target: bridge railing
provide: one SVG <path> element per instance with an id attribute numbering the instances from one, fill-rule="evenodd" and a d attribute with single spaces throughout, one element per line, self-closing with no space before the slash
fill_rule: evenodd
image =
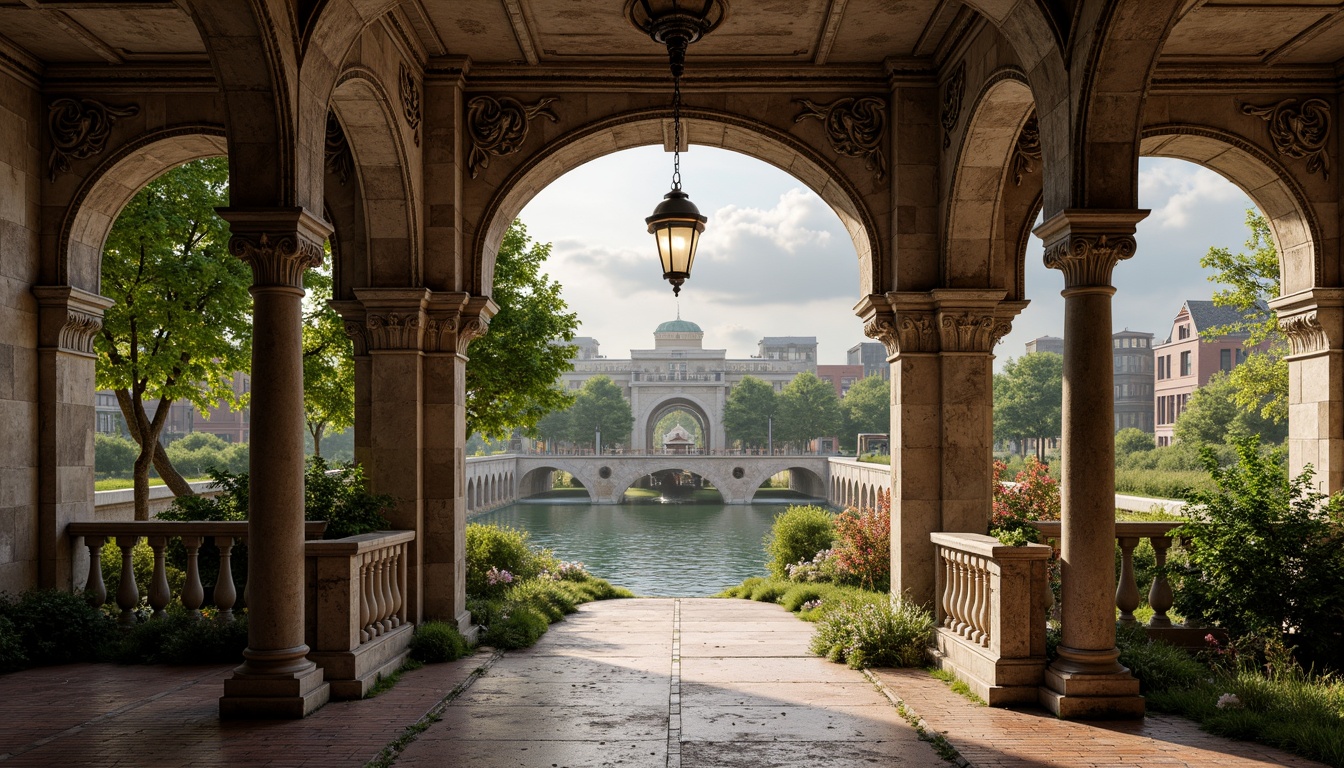
<path id="1" fill-rule="evenodd" d="M 778 448 L 773 451 L 742 449 L 695 449 L 684 451 L 673 451 L 638 449 L 612 449 L 604 448 L 600 455 L 617 457 L 666 456 L 727 457 L 757 457 L 764 458 L 773 457 L 832 458 L 834 454 L 818 454 L 814 452 Z M 592 457 L 598 455 L 590 448 L 576 448 L 572 449 L 550 449 L 542 451 L 535 450 L 521 455 L 526 456 L 543 456 Z"/>

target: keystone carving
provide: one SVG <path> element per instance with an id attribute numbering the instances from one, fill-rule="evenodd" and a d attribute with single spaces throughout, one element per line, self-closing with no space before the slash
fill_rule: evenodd
<path id="1" fill-rule="evenodd" d="M 285 287 L 302 288 L 304 271 L 322 264 L 324 254 L 322 245 L 296 233 L 288 232 L 272 237 L 268 234 L 235 234 L 230 238 L 229 249 L 232 254 L 250 265 L 254 275 L 254 287 Z"/>
<path id="2" fill-rule="evenodd" d="M 347 184 L 354 171 L 354 161 L 353 154 L 343 130 L 335 115 L 329 112 L 327 122 L 325 141 L 325 166 L 328 172 L 332 173 L 343 187 Z"/>
<path id="3" fill-rule="evenodd" d="M 109 106 L 92 99 L 57 98 L 51 102 L 48 109 L 48 126 L 52 147 L 48 165 L 49 177 L 53 182 L 60 173 L 70 172 L 70 162 L 96 156 L 104 151 L 114 123 L 120 118 L 137 115 L 140 110 L 139 105 Z"/>
<path id="4" fill-rule="evenodd" d="M 510 97 L 478 96 L 469 101 L 467 107 L 467 127 L 472 144 L 468 159 L 468 166 L 471 177 L 476 178 L 482 169 L 488 168 L 491 156 L 505 156 L 518 151 L 528 135 L 530 121 L 542 115 L 554 123 L 559 118 L 547 107 L 558 99 L 554 97 L 543 98 L 530 106 Z"/>
<path id="5" fill-rule="evenodd" d="M 366 316 L 365 325 L 368 348 L 372 350 L 418 350 L 420 346 L 422 321 L 419 313 L 408 313 L 388 312 L 386 313 L 371 313 Z"/>
<path id="6" fill-rule="evenodd" d="M 1291 354 L 1297 355 L 1325 350 L 1329 348 L 1329 342 L 1327 334 L 1318 317 L 1317 313 L 1313 311 L 1291 317 L 1280 321 L 1279 325 L 1281 330 L 1289 340 Z"/>
<path id="7" fill-rule="evenodd" d="M 1036 114 L 1033 112 L 1027 120 L 1018 136 L 1013 152 L 1012 160 L 1014 185 L 1021 186 L 1024 176 L 1035 171 L 1035 163 L 1041 161 L 1043 155 L 1040 141 L 1039 126 Z"/>
<path id="8" fill-rule="evenodd" d="M 866 168 L 874 173 L 880 182 L 887 174 L 886 158 L 881 148 L 886 126 L 886 102 L 878 97 L 845 97 L 826 105 L 820 105 L 806 99 L 796 100 L 806 109 L 794 119 L 796 123 L 808 118 L 816 118 L 823 123 L 827 138 L 833 150 L 841 155 L 864 158 Z"/>
<path id="9" fill-rule="evenodd" d="M 965 87 L 965 61 L 963 60 L 957 66 L 951 77 L 945 86 L 942 99 L 941 124 L 944 130 L 943 148 L 947 149 L 951 143 L 951 134 L 956 127 L 961 113 Z"/>
<path id="10" fill-rule="evenodd" d="M 414 74 L 403 64 L 399 64 L 399 87 L 403 116 L 412 132 L 415 145 L 420 146 L 420 126 L 422 119 L 420 85 Z"/>
<path id="11" fill-rule="evenodd" d="M 1307 171 L 1313 173 L 1319 170 L 1326 180 L 1329 176 L 1329 157 L 1326 151 L 1326 146 L 1330 133 L 1331 116 L 1329 102 L 1319 98 L 1307 99 L 1298 106 L 1298 98 L 1289 98 L 1272 105 L 1258 106 L 1246 103 L 1240 103 L 1243 113 L 1259 117 L 1266 122 L 1273 145 L 1280 155 L 1292 158 L 1305 158 Z"/>
<path id="12" fill-rule="evenodd" d="M 1048 245 L 1044 254 L 1044 263 L 1048 268 L 1057 269 L 1064 273 L 1066 287 L 1097 286 L 1110 286 L 1113 268 L 1119 261 L 1131 258 L 1137 249 L 1133 235 L 1088 234 L 1084 235 L 1070 235 L 1055 243 Z"/>

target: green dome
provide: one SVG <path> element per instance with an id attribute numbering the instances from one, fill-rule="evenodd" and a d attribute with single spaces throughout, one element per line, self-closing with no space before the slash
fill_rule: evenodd
<path id="1" fill-rule="evenodd" d="M 702 329 L 695 323 L 688 321 L 677 319 L 678 320 L 668 321 L 663 323 L 658 326 L 655 333 L 703 333 Z"/>

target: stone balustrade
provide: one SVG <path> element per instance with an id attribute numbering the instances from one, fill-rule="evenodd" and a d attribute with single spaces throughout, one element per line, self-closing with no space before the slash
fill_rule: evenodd
<path id="1" fill-rule="evenodd" d="M 1046 664 L 1045 647 L 1046 622 L 1051 603 L 1046 565 L 1052 550 L 1045 545 L 1005 546 L 992 537 L 978 534 L 936 532 L 929 535 L 936 551 L 936 630 L 934 656 L 937 664 L 967 684 L 975 693 L 991 705 L 1036 701 Z"/>
<path id="2" fill-rule="evenodd" d="M 380 678 L 398 669 L 406 658 L 414 625 L 408 621 L 406 604 L 408 549 L 415 538 L 414 531 L 381 531 L 332 540 L 311 541 L 306 544 L 307 576 L 306 620 L 310 659 L 322 666 L 334 699 L 360 699 Z"/>
<path id="3" fill-rule="evenodd" d="M 1133 612 L 1141 605 L 1141 587 L 1146 586 L 1148 603 L 1155 613 L 1144 625 L 1149 637 L 1192 648 L 1203 648 L 1205 636 L 1211 632 L 1208 628 L 1192 627 L 1174 623 L 1168 613 L 1175 603 L 1173 589 L 1166 574 L 1168 554 L 1172 544 L 1181 544 L 1170 532 L 1182 525 L 1182 521 L 1116 521 L 1116 538 L 1121 554 L 1121 565 L 1117 580 L 1115 602 L 1121 623 L 1139 624 Z M 1155 566 L 1153 580 L 1147 585 L 1138 585 L 1134 565 L 1134 550 L 1143 539 L 1149 540 L 1154 552 Z M 1061 534 L 1061 521 L 1036 521 L 1031 523 L 1044 537 L 1057 540 Z"/>

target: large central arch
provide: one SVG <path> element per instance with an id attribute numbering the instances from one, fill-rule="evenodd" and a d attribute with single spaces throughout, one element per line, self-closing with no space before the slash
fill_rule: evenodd
<path id="1" fill-rule="evenodd" d="M 859 296 L 886 291 L 887 269 L 875 215 L 865 205 L 865 194 L 845 175 L 802 140 L 764 123 L 736 114 L 684 107 L 682 117 L 690 143 L 732 150 L 774 165 L 798 179 L 832 208 L 852 238 L 860 265 Z M 469 291 L 485 295 L 491 294 L 495 258 L 509 224 L 536 194 L 566 173 L 594 159 L 629 148 L 665 144 L 665 123 L 672 115 L 665 109 L 621 113 L 592 122 L 556 139 L 521 163 L 491 197 L 475 236 Z"/>
<path id="2" fill-rule="evenodd" d="M 722 430 L 721 422 L 714 418 L 714 411 L 696 398 L 682 394 L 669 396 L 655 402 L 636 416 L 635 436 L 643 440 L 640 444 L 647 452 L 656 452 L 661 449 L 660 436 L 653 433 L 659 421 L 669 414 L 678 411 L 688 412 L 699 422 L 703 432 L 704 448 L 708 450 L 715 445 L 714 439 Z"/>

